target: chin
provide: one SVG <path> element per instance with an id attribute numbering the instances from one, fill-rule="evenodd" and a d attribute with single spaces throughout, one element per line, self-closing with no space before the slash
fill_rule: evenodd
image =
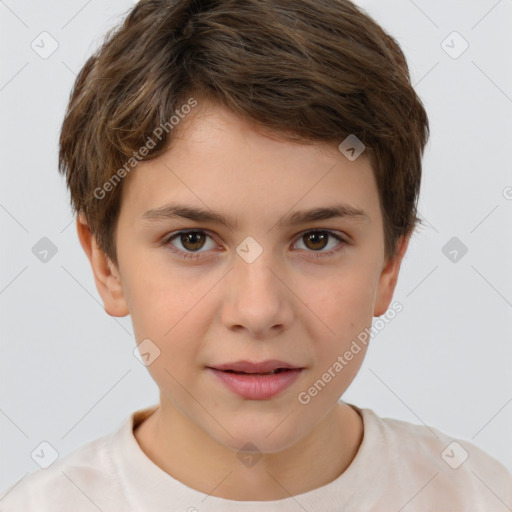
<path id="1" fill-rule="evenodd" d="M 273 416 L 265 421 L 263 418 L 256 419 L 250 418 L 241 418 L 239 414 L 237 420 L 222 424 L 229 433 L 222 429 L 215 429 L 215 432 L 209 432 L 209 435 L 225 447 L 237 452 L 249 444 L 254 445 L 260 453 L 273 453 L 280 452 L 289 448 L 299 441 L 304 434 L 305 436 L 303 421 L 302 428 L 298 429 L 297 421 L 282 421 L 285 416 L 277 418 Z"/>

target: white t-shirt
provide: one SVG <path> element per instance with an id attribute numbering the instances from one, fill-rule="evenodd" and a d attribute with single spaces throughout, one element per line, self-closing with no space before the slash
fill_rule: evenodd
<path id="1" fill-rule="evenodd" d="M 211 496 L 188 487 L 165 472 L 145 455 L 133 434 L 133 428 L 156 409 L 157 405 L 137 411 L 126 418 L 118 430 L 84 445 L 45 468 L 28 475 L 0 495 L 0 512 L 199 512 L 212 511 L 255 512 L 371 512 L 510 512 L 512 508 L 512 476 L 503 465 L 471 443 L 451 438 L 434 428 L 377 416 L 373 411 L 349 404 L 362 415 L 364 429 L 363 440 L 350 466 L 334 481 L 305 493 L 274 501 L 234 501 Z"/>

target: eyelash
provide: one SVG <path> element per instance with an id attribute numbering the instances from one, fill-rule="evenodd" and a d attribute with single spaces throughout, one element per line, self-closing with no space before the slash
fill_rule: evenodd
<path id="1" fill-rule="evenodd" d="M 170 243 L 181 235 L 189 233 L 197 233 L 204 234 L 211 238 L 212 238 L 211 234 L 207 231 L 198 229 L 193 230 L 185 230 L 174 233 L 164 239 L 162 245 L 168 246 L 170 250 L 176 253 L 184 259 L 191 260 L 196 260 L 200 258 L 202 253 L 200 252 L 186 252 L 176 248 Z M 300 234 L 295 243 L 297 242 L 306 235 L 313 233 L 322 233 L 327 234 L 340 242 L 335 249 L 325 252 L 307 251 L 312 253 L 310 257 L 315 259 L 333 255 L 343 248 L 347 243 L 344 239 L 335 233 L 329 230 L 317 229 L 305 231 Z"/>

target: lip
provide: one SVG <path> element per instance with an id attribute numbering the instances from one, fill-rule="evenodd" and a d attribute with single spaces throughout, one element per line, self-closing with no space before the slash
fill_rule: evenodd
<path id="1" fill-rule="evenodd" d="M 300 369 L 301 367 L 279 360 L 267 360 L 260 362 L 253 362 L 244 360 L 237 361 L 209 367 L 215 369 L 223 371 L 229 370 L 248 373 L 267 373 L 280 368 L 285 369 Z"/>
<path id="2" fill-rule="evenodd" d="M 215 366 L 217 367 L 207 367 L 207 370 L 213 374 L 232 392 L 245 399 L 258 400 L 267 400 L 281 393 L 294 383 L 304 369 L 282 361 L 274 360 L 269 360 L 258 363 L 254 363 L 249 361 L 240 361 Z M 284 371 L 272 374 L 267 373 L 280 368 L 286 370 Z M 233 373 L 227 370 L 246 372 L 246 374 L 241 374 Z"/>

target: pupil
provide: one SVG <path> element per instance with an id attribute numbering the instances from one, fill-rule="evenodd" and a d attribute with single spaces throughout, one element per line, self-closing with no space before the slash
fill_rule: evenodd
<path id="1" fill-rule="evenodd" d="M 326 245 L 327 237 L 325 233 L 311 233 L 306 237 L 308 241 L 313 241 L 313 245 L 319 241 L 320 241 L 321 247 L 311 247 L 309 248 L 316 249 L 321 249 L 325 247 Z"/>
<path id="2" fill-rule="evenodd" d="M 186 233 L 182 235 L 181 240 L 183 244 L 187 249 L 192 250 L 200 249 L 202 246 L 201 239 L 203 235 L 197 232 L 192 233 Z"/>

